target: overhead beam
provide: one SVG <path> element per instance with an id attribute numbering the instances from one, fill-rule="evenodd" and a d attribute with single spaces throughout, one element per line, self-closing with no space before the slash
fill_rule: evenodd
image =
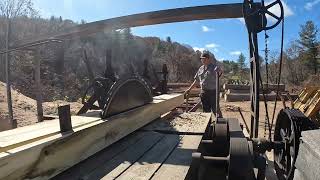
<path id="1" fill-rule="evenodd" d="M 40 36 L 22 40 L 15 42 L 11 48 L 16 48 L 19 46 L 25 46 L 29 44 L 43 42 L 41 41 L 46 41 L 49 39 L 62 39 L 60 40 L 70 39 L 82 36 L 85 36 L 99 32 L 134 27 L 150 25 L 169 23 L 189 21 L 196 20 L 215 19 L 232 18 L 238 18 L 243 17 L 242 8 L 242 3 L 235 3 L 231 4 L 223 4 L 200 6 L 182 8 L 170 9 L 144 13 L 125 16 L 108 19 L 79 25 L 70 29 L 66 31 L 55 34 L 47 35 Z"/>

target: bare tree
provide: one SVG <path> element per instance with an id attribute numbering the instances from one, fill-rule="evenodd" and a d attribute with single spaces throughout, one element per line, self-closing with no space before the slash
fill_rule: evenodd
<path id="1" fill-rule="evenodd" d="M 7 51 L 9 50 L 10 40 L 11 24 L 11 20 L 17 17 L 22 16 L 32 16 L 36 14 L 36 12 L 33 7 L 33 3 L 32 0 L 1 0 L 0 3 L 0 16 L 4 17 L 6 20 L 6 43 L 5 41 Z M 13 118 L 13 113 L 12 102 L 11 91 L 10 70 L 10 54 L 6 52 L 5 57 L 5 70 L 7 89 L 7 93 L 8 111 L 12 126 L 14 128 L 16 127 L 16 123 Z"/>

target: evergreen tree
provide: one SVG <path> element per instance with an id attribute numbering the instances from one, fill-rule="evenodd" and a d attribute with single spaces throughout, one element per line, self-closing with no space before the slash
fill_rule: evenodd
<path id="1" fill-rule="evenodd" d="M 298 41 L 301 46 L 302 51 L 301 58 L 306 66 L 309 70 L 313 71 L 314 74 L 317 74 L 319 66 L 319 61 L 317 58 L 318 53 L 317 46 L 320 44 L 317 40 L 317 36 L 318 30 L 315 24 L 311 21 L 307 21 L 306 24 L 305 24 L 301 26 L 301 30 L 299 33 L 300 38 Z"/>
<path id="2" fill-rule="evenodd" d="M 166 39 L 166 40 L 168 43 L 172 43 L 171 38 L 169 35 Z"/>
<path id="3" fill-rule="evenodd" d="M 245 55 L 244 57 L 243 53 L 241 53 L 238 58 L 237 62 L 238 62 L 239 71 L 242 72 L 245 68 Z"/>

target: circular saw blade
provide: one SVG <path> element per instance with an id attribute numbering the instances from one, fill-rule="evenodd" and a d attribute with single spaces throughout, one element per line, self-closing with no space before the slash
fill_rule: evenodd
<path id="1" fill-rule="evenodd" d="M 102 118 L 106 118 L 126 111 L 142 106 L 149 103 L 153 100 L 152 93 L 152 92 L 147 82 L 143 79 L 139 77 L 135 76 L 133 77 L 132 77 L 120 80 L 114 83 L 107 94 L 106 103 L 101 114 Z"/>

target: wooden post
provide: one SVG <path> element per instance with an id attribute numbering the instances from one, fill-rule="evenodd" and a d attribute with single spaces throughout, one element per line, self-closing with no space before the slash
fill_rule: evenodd
<path id="1" fill-rule="evenodd" d="M 14 120 L 13 115 L 12 99 L 11 92 L 11 88 L 10 71 L 10 54 L 7 52 L 5 55 L 5 60 L 6 78 L 6 86 L 7 94 L 8 112 L 10 120 L 10 121 L 12 128 L 16 128 L 17 126 L 16 120 Z M 9 48 L 10 36 L 11 27 L 11 23 L 9 18 L 7 16 L 6 23 L 7 21 L 6 38 L 6 49 L 8 52 Z"/>
<path id="2" fill-rule="evenodd" d="M 41 50 L 36 50 L 36 53 L 34 65 L 35 74 L 36 92 L 37 110 L 37 114 L 38 122 L 42 122 L 43 120 L 43 115 L 42 98 L 42 93 L 40 73 L 40 67 L 41 63 L 40 62 L 41 54 Z"/>
<path id="3" fill-rule="evenodd" d="M 67 132 L 72 130 L 71 117 L 70 109 L 70 105 L 66 105 L 64 106 L 59 106 L 58 109 L 59 118 L 60 130 L 61 133 Z"/>

